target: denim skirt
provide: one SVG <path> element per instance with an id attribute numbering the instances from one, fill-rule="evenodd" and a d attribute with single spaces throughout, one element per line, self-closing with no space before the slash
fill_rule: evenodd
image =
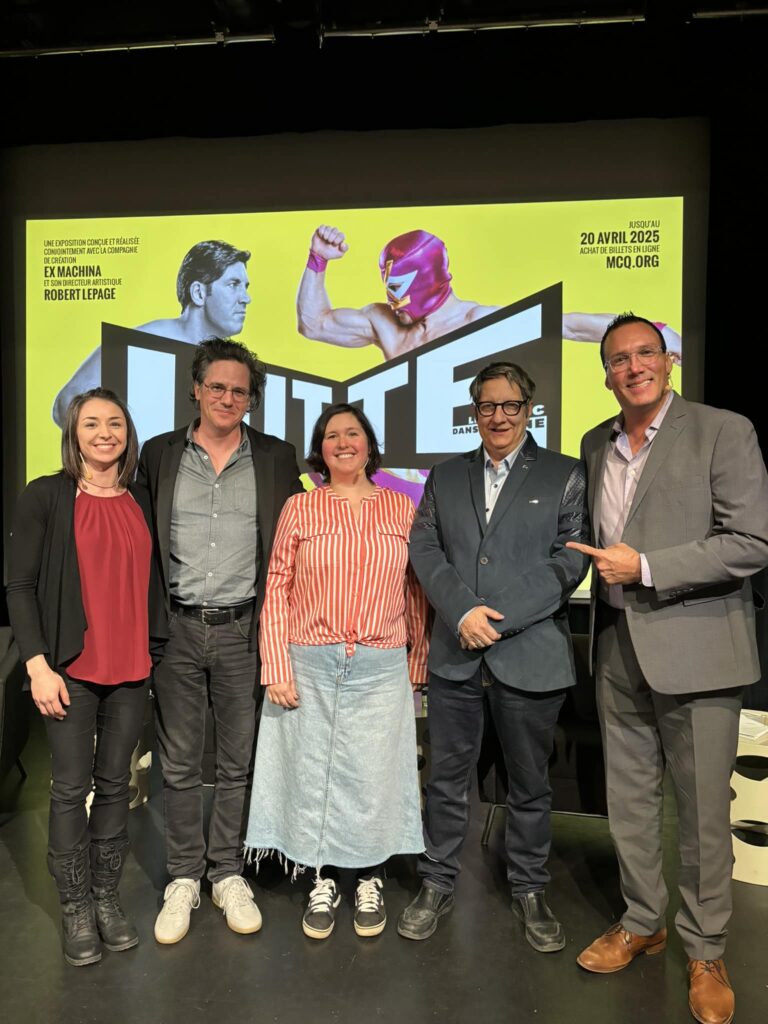
<path id="1" fill-rule="evenodd" d="M 348 868 L 375 866 L 395 854 L 418 853 L 424 851 L 417 770 L 414 708 L 404 648 L 382 649 L 357 645 L 350 657 L 344 644 L 313 646 L 290 644 L 290 657 L 300 704 L 297 709 L 285 709 L 264 700 L 258 739 L 246 847 L 252 860 L 275 852 L 298 866 L 319 869 L 326 865 Z"/>

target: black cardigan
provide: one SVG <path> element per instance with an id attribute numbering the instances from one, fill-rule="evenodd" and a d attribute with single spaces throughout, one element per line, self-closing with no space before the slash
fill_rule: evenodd
<path id="1" fill-rule="evenodd" d="M 62 472 L 30 481 L 18 499 L 8 553 L 7 601 L 12 629 L 23 663 L 42 652 L 53 670 L 61 670 L 82 652 L 87 624 L 83 607 L 74 529 L 75 482 Z M 160 583 L 153 567 L 149 585 L 149 623 L 150 645 L 153 661 L 157 661 L 167 635 L 167 622 Z M 151 510 L 146 490 L 132 483 L 128 489 L 141 508 L 152 536 Z"/>

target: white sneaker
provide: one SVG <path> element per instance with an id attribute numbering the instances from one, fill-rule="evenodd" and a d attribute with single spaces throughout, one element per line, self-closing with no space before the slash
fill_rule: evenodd
<path id="1" fill-rule="evenodd" d="M 262 926 L 262 916 L 254 900 L 251 888 L 241 875 L 231 875 L 218 882 L 214 883 L 212 889 L 212 899 L 215 906 L 223 910 L 228 925 L 231 930 L 241 934 L 250 934 L 259 931 Z"/>
<path id="2" fill-rule="evenodd" d="M 164 904 L 156 920 L 154 928 L 155 939 L 162 944 L 173 944 L 183 939 L 189 930 L 191 911 L 200 907 L 200 881 L 188 878 L 180 878 L 172 881 L 166 888 L 164 894 Z"/>

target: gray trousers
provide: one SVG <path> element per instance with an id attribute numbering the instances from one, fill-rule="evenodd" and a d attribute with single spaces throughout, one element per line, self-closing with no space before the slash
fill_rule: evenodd
<path id="1" fill-rule="evenodd" d="M 674 920 L 687 956 L 696 959 L 717 959 L 723 955 L 731 906 L 732 843 L 730 829 L 730 776 L 736 755 L 742 688 L 670 696 L 652 691 L 643 677 L 632 645 L 625 614 L 601 603 L 598 607 L 597 665 L 597 694 L 605 756 L 609 823 L 619 862 L 622 894 L 627 906 L 621 925 L 639 936 L 652 934 L 664 926 L 668 895 L 662 874 L 662 788 L 665 766 L 669 768 L 678 807 L 681 906 Z M 670 672 L 674 673 L 674 651 L 670 651 Z"/>

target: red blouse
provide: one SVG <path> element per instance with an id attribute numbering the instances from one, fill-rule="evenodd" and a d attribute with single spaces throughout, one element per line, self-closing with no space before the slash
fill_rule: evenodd
<path id="1" fill-rule="evenodd" d="M 292 678 L 288 643 L 311 645 L 345 644 L 350 657 L 357 643 L 382 648 L 408 647 L 409 676 L 415 684 L 427 681 L 427 600 L 408 562 L 408 537 L 415 510 L 411 501 L 404 494 L 380 487 L 361 501 L 359 520 L 354 516 L 349 501 L 326 486 L 288 498 L 277 524 L 267 578 L 265 600 L 260 620 L 261 683 L 267 685 Z"/>
<path id="2" fill-rule="evenodd" d="M 151 548 L 151 539 L 141 508 L 128 492 L 114 497 L 97 497 L 80 490 L 75 503 L 74 527 L 83 603 L 87 624 L 82 652 L 67 668 L 67 674 L 77 679 L 99 684 L 110 685 L 146 679 L 150 672 L 148 616 L 148 594 Z"/>

